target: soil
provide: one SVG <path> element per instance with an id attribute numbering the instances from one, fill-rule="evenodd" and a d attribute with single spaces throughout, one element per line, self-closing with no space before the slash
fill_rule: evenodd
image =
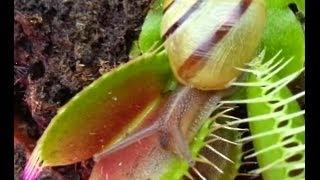
<path id="1" fill-rule="evenodd" d="M 14 148 L 14 179 L 16 180 L 20 179 L 20 176 L 23 170 L 23 168 L 26 162 L 26 158 L 25 149 L 20 145 L 16 145 Z"/>
<path id="2" fill-rule="evenodd" d="M 14 0 L 14 38 L 15 104 L 17 112 L 27 124 L 28 135 L 36 142 L 59 108 L 84 87 L 103 74 L 116 66 L 129 60 L 128 54 L 132 43 L 138 36 L 145 16 L 152 0 L 72 0 L 53 0 L 49 1 L 41 0 Z M 88 161 L 69 166 L 61 167 L 46 171 L 41 175 L 39 179 L 87 179 L 92 167 L 92 162 Z M 18 146 L 15 150 L 15 179 L 19 179 L 20 173 L 23 168 L 26 159 L 23 146 Z"/>

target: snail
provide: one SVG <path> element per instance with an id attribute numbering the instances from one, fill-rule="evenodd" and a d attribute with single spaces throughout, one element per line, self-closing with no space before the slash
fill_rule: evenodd
<path id="1" fill-rule="evenodd" d="M 202 97 L 207 93 L 209 93 L 202 101 L 203 104 L 218 104 L 221 98 L 228 96 L 232 91 L 228 90 L 232 82 L 237 80 L 241 73 L 236 67 L 242 67 L 251 60 L 255 54 L 261 39 L 266 19 L 266 13 L 264 0 L 164 0 L 164 13 L 161 30 L 161 35 L 165 41 L 164 46 L 169 58 L 170 65 L 176 79 L 185 86 L 182 90 L 177 90 L 183 92 L 189 92 L 181 95 L 181 99 L 189 99 L 181 102 L 185 104 L 193 104 L 197 103 L 195 96 Z M 193 138 L 186 129 L 196 131 L 201 123 L 199 112 L 198 117 L 188 120 L 184 116 L 179 119 L 168 121 L 170 125 L 165 126 L 165 129 L 176 127 L 174 132 L 171 132 L 171 144 L 175 144 L 175 152 L 189 161 L 191 166 L 193 164 L 187 146 L 180 140 Z M 190 107 L 187 111 L 194 112 L 198 107 Z M 193 98 L 184 98 L 190 96 Z M 207 106 L 212 108 L 214 106 Z"/>
<path id="2" fill-rule="evenodd" d="M 237 68 L 242 67 L 251 60 L 259 44 L 263 30 L 266 15 L 264 0 L 164 0 L 164 16 L 162 20 L 161 30 L 164 41 L 164 51 L 158 53 L 165 56 L 166 51 L 174 75 L 181 85 L 172 91 L 168 91 L 165 87 L 154 90 L 155 98 L 146 99 L 145 89 L 150 88 L 149 83 L 137 78 L 154 73 L 153 77 L 168 73 L 156 73 L 154 68 L 157 64 L 150 65 L 148 71 L 142 71 L 136 74 L 129 74 L 135 70 L 148 68 L 147 66 L 132 69 L 133 65 L 117 70 L 97 81 L 71 100 L 68 109 L 62 108 L 54 122 L 59 124 L 50 124 L 51 132 L 47 130 L 38 143 L 27 164 L 24 173 L 24 179 L 35 179 L 45 166 L 70 163 L 87 158 L 93 153 L 97 152 L 92 159 L 98 164 L 102 164 L 96 173 L 104 175 L 101 179 L 134 179 L 129 175 L 140 173 L 144 179 L 148 179 L 147 175 L 151 174 L 160 169 L 161 163 L 156 161 L 160 159 L 167 160 L 174 155 L 178 155 L 189 163 L 190 168 L 194 165 L 194 155 L 189 148 L 189 144 L 203 123 L 219 105 L 220 100 L 227 97 L 233 89 L 228 87 L 241 75 Z M 67 137 L 64 128 L 70 127 L 65 124 L 65 120 L 71 117 L 76 119 L 84 117 L 80 124 L 88 122 L 86 130 L 77 134 L 84 138 L 84 144 L 92 144 L 85 142 L 91 139 L 100 142 L 91 147 L 85 148 L 84 154 L 79 153 L 79 157 L 74 156 L 74 149 L 82 146 L 69 143 L 67 149 L 51 151 L 52 141 L 56 141 L 66 137 L 64 143 L 78 140 L 78 136 L 71 133 Z M 133 78 L 132 87 L 137 87 L 133 93 L 137 93 L 134 98 L 127 94 L 119 92 L 120 99 L 113 95 L 111 99 L 103 89 L 111 89 L 107 81 L 116 86 L 115 90 L 122 90 Z M 126 150 L 136 144 L 134 150 L 124 154 L 122 150 Z M 103 97 L 100 102 L 97 98 L 90 99 L 96 95 Z M 140 60 L 140 65 L 145 63 L 143 55 Z M 131 123 L 133 118 L 137 118 L 140 122 Z M 115 161 L 108 161 L 107 157 L 114 157 Z M 88 110 L 92 110 L 95 112 L 87 116 Z M 132 103 L 140 100 L 146 100 L 142 103 Z M 131 79 L 126 78 L 128 74 L 133 75 Z M 159 86 L 166 85 L 165 79 Z M 102 146 L 106 141 L 110 142 L 106 146 Z M 93 110 L 96 106 L 100 106 L 97 111 Z M 118 117 L 109 119 L 108 115 Z M 96 120 L 91 125 L 90 119 Z M 52 154 L 59 158 L 51 158 Z M 162 63 L 167 63 L 164 57 Z M 80 115 L 75 115 L 80 109 Z M 73 120 L 69 125 L 75 125 Z M 102 130 L 97 126 L 103 125 Z M 150 56 L 145 58 L 154 60 Z M 162 156 L 169 153 L 171 156 Z M 139 83 L 146 85 L 141 87 Z M 111 124 L 109 120 L 115 120 Z M 66 157 L 62 157 L 65 151 Z M 61 152 L 62 156 L 56 155 Z M 126 111 L 127 106 L 130 111 Z M 116 113 L 107 113 L 112 111 Z M 150 141 L 142 141 L 146 139 Z"/>
<path id="3" fill-rule="evenodd" d="M 199 89 L 198 96 L 203 96 L 205 91 L 216 90 L 220 90 L 210 94 L 204 101 L 209 102 L 214 98 L 216 105 L 221 98 L 231 95 L 228 89 L 232 82 L 238 78 L 241 73 L 236 67 L 242 67 L 252 59 L 260 42 L 266 20 L 266 13 L 264 0 L 164 0 L 164 16 L 162 22 L 162 26 L 161 33 L 164 40 L 164 45 L 168 55 L 171 68 L 177 80 L 185 86 L 185 89 L 189 89 L 190 93 L 193 93 Z M 175 126 L 186 127 L 197 129 L 193 126 L 199 126 L 200 122 L 185 122 L 182 117 Z M 188 150 L 178 143 L 176 148 L 180 150 L 180 155 L 192 163 Z M 188 133 L 181 131 L 180 137 L 174 137 L 171 139 L 182 139 L 181 136 L 186 137 L 183 139 L 188 139 Z M 191 97 L 190 101 L 183 103 L 190 104 L 194 103 Z"/>
<path id="4" fill-rule="evenodd" d="M 167 97 L 165 103 L 150 115 L 150 120 L 153 124 L 147 127 L 142 127 L 138 129 L 126 139 L 107 150 L 95 156 L 94 159 L 98 161 L 102 160 L 105 156 L 138 141 L 155 133 L 159 134 L 159 140 L 162 147 L 173 152 L 188 161 L 190 166 L 193 166 L 192 156 L 188 148 L 188 143 L 200 126 L 203 119 L 208 118 L 219 102 L 224 97 L 230 95 L 230 83 L 236 80 L 241 73 L 235 67 L 242 67 L 251 60 L 255 53 L 262 35 L 266 15 L 264 1 L 262 0 L 164 0 L 164 16 L 162 22 L 162 36 L 165 40 L 164 44 L 170 63 L 174 75 L 183 86 L 179 87 L 176 91 Z"/>
<path id="5" fill-rule="evenodd" d="M 228 88 L 231 82 L 235 81 L 240 74 L 236 67 L 243 67 L 245 63 L 249 62 L 255 53 L 262 35 L 264 27 L 266 14 L 265 9 L 265 5 L 263 0 L 164 0 L 164 9 L 165 13 L 163 18 L 161 30 L 162 36 L 165 40 L 164 45 L 169 57 L 170 64 L 175 76 L 180 83 L 202 90 L 219 90 Z"/>

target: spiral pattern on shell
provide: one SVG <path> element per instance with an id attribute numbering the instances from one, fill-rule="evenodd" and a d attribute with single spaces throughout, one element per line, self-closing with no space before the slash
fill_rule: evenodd
<path id="1" fill-rule="evenodd" d="M 218 90 L 228 88 L 231 82 L 235 81 L 241 73 L 236 67 L 242 67 L 251 60 L 255 54 L 262 35 L 266 18 L 266 14 L 265 5 L 263 0 L 164 0 L 164 15 L 161 30 L 162 36 L 165 40 L 164 45 L 169 57 L 170 64 L 175 76 L 182 84 L 203 90 Z"/>

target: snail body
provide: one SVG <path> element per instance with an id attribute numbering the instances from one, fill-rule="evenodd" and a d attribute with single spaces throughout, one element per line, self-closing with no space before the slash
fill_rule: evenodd
<path id="1" fill-rule="evenodd" d="M 263 0 L 164 0 L 164 9 L 165 13 L 162 22 L 162 35 L 165 40 L 164 46 L 168 54 L 171 67 L 176 77 L 184 86 L 180 87 L 173 93 L 166 97 L 159 107 L 148 115 L 146 123 L 142 127 L 125 139 L 111 148 L 95 156 L 94 160 L 98 162 L 106 158 L 111 157 L 112 153 L 124 148 L 130 147 L 129 145 L 142 141 L 153 136 L 156 140 L 154 146 L 158 146 L 162 149 L 168 150 L 180 156 L 189 162 L 189 166 L 193 166 L 194 162 L 188 144 L 202 125 L 203 121 L 209 117 L 221 99 L 229 94 L 230 89 L 226 89 L 231 82 L 239 76 L 240 72 L 234 67 L 241 67 L 252 58 L 259 43 L 262 33 L 265 20 L 265 12 Z M 222 90 L 220 91 L 203 91 L 205 90 Z"/>
<path id="2" fill-rule="evenodd" d="M 241 72 L 236 69 L 236 67 L 242 67 L 251 60 L 255 53 L 260 41 L 264 27 L 266 14 L 265 5 L 263 0 L 164 0 L 164 9 L 165 13 L 162 22 L 161 33 L 165 41 L 164 45 L 169 57 L 170 64 L 176 78 L 183 84 L 202 90 L 221 90 L 229 87 L 231 82 L 235 81 Z"/>

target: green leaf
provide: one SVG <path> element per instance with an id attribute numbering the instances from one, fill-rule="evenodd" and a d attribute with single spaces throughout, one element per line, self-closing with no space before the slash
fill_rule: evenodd
<path id="1" fill-rule="evenodd" d="M 260 168 L 253 172 L 256 173 L 262 173 L 265 180 L 271 180 L 277 178 L 281 179 L 294 178 L 304 178 L 304 168 L 302 170 L 300 174 L 294 175 L 293 171 L 299 171 L 300 168 L 294 167 L 297 165 L 302 163 L 304 167 L 304 118 L 303 117 L 304 111 L 301 111 L 296 99 L 300 96 L 294 97 L 286 86 L 285 86 L 276 92 L 265 102 L 255 103 L 251 103 L 247 105 L 248 109 L 248 116 L 252 118 L 264 115 L 268 115 L 276 113 L 280 114 L 271 118 L 266 118 L 259 121 L 253 121 L 249 123 L 252 136 L 254 147 L 257 158 L 259 163 Z M 268 92 L 273 93 L 269 86 L 264 87 L 251 87 L 247 89 L 248 94 L 248 98 L 264 97 L 268 96 Z M 249 82 L 255 82 L 262 80 L 253 75 L 249 78 Z M 275 75 L 268 81 L 273 84 L 280 81 Z M 291 157 L 296 157 L 299 159 L 291 160 L 287 160 Z"/>
<path id="2" fill-rule="evenodd" d="M 122 148 L 116 150 L 105 156 L 96 162 L 93 168 L 89 179 L 92 180 L 113 179 L 118 180 L 128 180 L 149 179 L 156 179 L 160 171 L 167 166 L 167 159 L 169 159 L 173 156 L 168 151 L 164 151 L 160 143 L 159 138 L 160 134 L 156 131 L 152 131 L 148 136 L 140 138 L 139 141 L 136 141 Z"/>
<path id="3" fill-rule="evenodd" d="M 172 157 L 178 157 L 189 158 L 189 156 L 185 156 L 189 150 L 188 146 L 185 148 L 185 142 L 181 142 L 181 140 L 189 143 L 203 120 L 209 117 L 212 111 L 216 109 L 219 98 L 215 92 L 204 92 L 188 87 L 182 87 L 172 92 L 167 92 L 165 97 L 161 99 L 161 105 L 152 111 L 149 115 L 145 117 L 144 123 L 139 127 L 134 134 L 130 134 L 130 136 L 115 147 L 95 156 L 97 163 L 94 169 L 98 169 L 92 175 L 92 179 L 107 174 L 112 179 L 142 179 L 135 176 L 143 174 L 146 179 L 160 176 L 160 175 L 171 161 Z M 125 168 L 117 169 L 117 162 L 123 162 Z M 127 176 L 129 172 L 134 172 L 134 177 Z M 152 124 L 149 126 L 145 124 Z M 147 173 L 144 171 L 148 169 Z"/>
<path id="4" fill-rule="evenodd" d="M 58 165 L 74 163 L 91 157 L 93 154 L 112 143 L 123 134 L 138 124 L 140 119 L 135 119 L 143 110 L 154 102 L 160 95 L 167 83 L 170 76 L 170 71 L 165 54 L 156 55 L 154 54 L 149 54 L 128 63 L 115 69 L 99 78 L 70 100 L 70 102 L 60 109 L 50 124 L 40 141 L 41 145 L 41 156 L 47 165 Z"/>
<path id="5" fill-rule="evenodd" d="M 243 142 L 253 141 L 254 147 L 254 153 L 246 156 L 245 158 L 257 157 L 260 168 L 250 172 L 254 174 L 262 173 L 264 180 L 279 179 L 287 179 L 291 178 L 300 179 L 304 178 L 304 116 L 304 110 L 301 110 L 296 100 L 304 96 L 304 92 L 292 95 L 287 85 L 300 75 L 304 68 L 281 79 L 276 76 L 277 72 L 285 68 L 290 64 L 290 60 L 279 59 L 280 52 L 270 60 L 264 63 L 262 63 L 265 54 L 264 50 L 254 61 L 249 64 L 250 69 L 241 69 L 249 73 L 249 78 L 247 82 L 242 83 L 238 82 L 233 84 L 247 88 L 247 99 L 239 100 L 224 101 L 224 103 L 246 103 L 248 111 L 248 118 L 234 121 L 228 125 L 237 125 L 242 123 L 249 122 L 251 136 L 242 138 L 239 142 Z"/>
<path id="6" fill-rule="evenodd" d="M 54 166 L 70 164 L 90 158 L 96 153 L 104 148 L 109 146 L 122 138 L 140 124 L 144 117 L 152 108 L 156 106 L 162 93 L 168 85 L 167 84 L 171 77 L 171 73 L 166 54 L 163 52 L 159 53 L 153 52 L 151 53 L 146 53 L 142 56 L 118 67 L 100 77 L 76 95 L 64 106 L 60 109 L 57 114 L 52 120 L 38 142 L 36 147 L 26 169 L 26 176 L 32 176 L 34 168 L 42 164 L 41 166 Z"/>
<path id="7" fill-rule="evenodd" d="M 130 56 L 133 57 L 140 55 L 142 53 L 148 52 L 149 50 L 162 43 L 162 41 L 160 33 L 160 28 L 163 15 L 163 9 L 162 11 L 163 4 L 163 0 L 155 0 L 152 5 L 146 17 L 141 29 L 141 32 L 138 39 L 134 42 L 130 52 Z"/>
<path id="8" fill-rule="evenodd" d="M 226 118 L 221 118 L 222 114 L 219 114 L 217 117 L 206 120 L 203 124 L 190 144 L 191 151 L 194 158 L 198 163 L 191 171 L 197 170 L 199 174 L 195 175 L 197 176 L 201 175 L 208 179 L 227 180 L 233 180 L 237 174 L 237 171 L 240 166 L 241 162 L 241 146 L 232 143 L 240 138 L 241 133 L 237 131 L 234 131 L 223 128 L 220 124 L 216 123 L 217 119 L 220 118 L 224 121 L 226 121 Z M 162 180 L 178 180 L 183 179 L 184 176 L 192 176 L 189 172 L 190 168 L 187 162 L 180 158 L 174 157 L 168 167 L 164 173 L 161 177 Z M 232 161 L 226 160 L 219 153 L 220 153 Z"/>
<path id="9" fill-rule="evenodd" d="M 103 179 L 107 176 L 111 179 L 164 179 L 177 180 L 182 178 L 184 176 L 190 176 L 188 163 L 171 152 L 163 148 L 162 132 L 156 128 L 152 128 L 152 131 L 148 130 L 148 135 L 140 137 L 131 143 L 125 143 L 125 146 L 120 145 L 120 148 L 103 155 L 103 157 L 98 159 L 93 169 L 90 180 Z M 232 142 L 239 138 L 240 133 L 236 131 L 226 129 L 223 125 L 215 123 L 216 119 L 223 115 L 226 112 L 218 113 L 213 117 L 205 121 L 205 122 L 192 140 L 190 146 L 193 157 L 196 162 L 200 162 L 199 159 L 204 160 L 207 158 L 209 162 L 203 164 L 198 163 L 203 166 L 208 165 L 204 168 L 198 172 L 204 170 L 208 178 L 219 179 L 223 180 L 232 179 L 236 176 L 238 167 L 240 166 L 241 156 L 240 158 L 241 152 L 240 146 Z M 153 120 L 161 119 L 161 116 L 166 116 L 167 113 L 163 113 L 160 106 L 158 110 L 155 109 L 146 119 Z M 227 162 L 229 161 L 223 158 L 230 158 L 233 163 Z M 224 172 L 218 172 L 217 168 L 221 169 Z M 195 169 L 199 168 L 200 166 L 196 165 Z"/>
<path id="10" fill-rule="evenodd" d="M 304 12 L 304 0 L 266 0 L 267 10 L 267 21 L 264 34 L 262 39 L 261 48 L 267 47 L 266 59 L 271 59 L 279 50 L 283 50 L 282 54 L 285 59 L 290 59 L 293 55 L 294 59 L 286 68 L 279 72 L 278 77 L 282 78 L 295 72 L 303 67 L 305 58 L 304 56 L 305 52 L 304 41 L 304 31 L 300 23 L 293 12 L 288 8 L 289 3 L 296 3 L 299 9 Z"/>
<path id="11" fill-rule="evenodd" d="M 155 43 L 161 41 L 160 28 L 163 14 L 163 10 L 162 8 L 163 4 L 163 0 L 156 0 L 151 7 L 151 8 L 145 19 L 138 41 L 139 46 L 141 51 L 143 52 L 147 52 Z"/>
<path id="12" fill-rule="evenodd" d="M 285 125 L 285 121 L 279 122 L 279 118 L 289 117 L 296 114 L 301 115 L 305 112 L 301 111 L 296 101 L 288 102 L 283 109 L 281 116 L 272 117 L 275 113 L 274 104 L 270 103 L 270 99 L 265 97 L 266 88 L 255 86 L 257 87 L 248 87 L 248 98 L 262 101 L 248 105 L 249 118 L 247 120 L 250 124 L 250 129 L 252 132 L 252 137 L 256 136 L 261 137 L 254 140 L 255 152 L 261 152 L 257 155 L 260 168 L 254 172 L 257 173 L 262 172 L 264 179 L 285 179 L 289 177 L 294 178 L 303 178 L 304 174 L 304 132 L 294 134 L 294 136 L 283 142 L 283 136 L 287 133 L 291 133 L 298 132 L 304 128 L 304 118 L 300 116 L 289 119 L 287 125 L 281 129 L 282 132 L 276 133 L 278 125 Z M 285 60 L 293 57 L 292 61 L 278 73 L 272 77 L 271 83 L 275 83 L 278 79 L 284 79 L 303 68 L 305 59 L 304 54 L 304 31 L 303 27 L 293 12 L 288 8 L 289 3 L 295 3 L 300 11 L 304 14 L 304 0 L 266 0 L 268 12 L 266 27 L 261 46 L 261 48 L 267 47 L 266 60 L 270 59 L 280 50 L 282 50 L 282 54 Z M 284 103 L 286 99 L 294 97 L 285 85 L 280 91 L 273 95 Z M 300 157 L 299 161 L 289 163 L 285 161 L 290 155 Z M 251 73 L 249 82 L 263 81 Z M 297 148 L 292 147 L 290 154 L 290 149 L 284 146 L 289 143 L 297 145 Z M 250 121 L 259 117 L 263 120 L 251 122 Z M 258 70 L 256 75 L 264 73 L 262 69 Z M 263 136 L 265 132 L 267 135 L 268 132 L 277 134 Z M 285 167 L 275 168 L 274 167 L 283 165 Z M 263 115 L 269 115 L 269 118 L 263 117 Z"/>

